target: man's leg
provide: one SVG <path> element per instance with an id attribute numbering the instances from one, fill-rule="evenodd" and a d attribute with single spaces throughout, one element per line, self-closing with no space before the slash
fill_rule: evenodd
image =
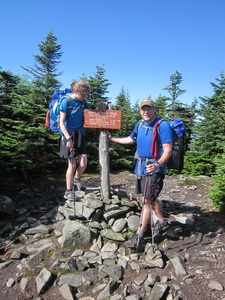
<path id="1" fill-rule="evenodd" d="M 79 161 L 78 166 L 75 172 L 74 180 L 74 184 L 77 188 L 79 190 L 83 190 L 84 192 L 86 188 L 83 183 L 80 179 L 85 170 L 87 166 L 87 154 L 81 154 L 77 156 Z"/>
<path id="2" fill-rule="evenodd" d="M 66 173 L 66 188 L 67 188 L 64 195 L 64 198 L 70 200 L 74 200 L 73 183 L 73 177 L 76 167 L 76 159 L 74 158 L 69 158 L 68 161 L 68 165 Z"/>
<path id="3" fill-rule="evenodd" d="M 157 174 L 153 174 L 156 176 L 150 178 L 147 176 L 141 179 L 142 205 L 143 203 L 141 215 L 140 226 L 136 234 L 129 240 L 124 244 L 130 248 L 135 248 L 137 249 L 140 242 L 143 238 L 148 225 L 151 218 L 151 211 L 153 210 L 155 214 L 158 219 L 156 225 L 161 229 L 157 230 L 160 232 L 168 224 L 163 215 L 161 205 L 157 198 L 163 186 L 163 178 Z"/>
<path id="4" fill-rule="evenodd" d="M 87 154 L 80 154 L 82 155 L 78 155 L 78 166 L 75 173 L 75 177 L 76 179 L 80 179 L 85 170 L 87 166 Z"/>
<path id="5" fill-rule="evenodd" d="M 66 186 L 68 190 L 71 190 L 72 189 L 73 179 L 73 175 L 76 168 L 76 160 L 75 158 L 71 158 L 69 159 L 68 160 L 68 167 L 66 173 Z"/>

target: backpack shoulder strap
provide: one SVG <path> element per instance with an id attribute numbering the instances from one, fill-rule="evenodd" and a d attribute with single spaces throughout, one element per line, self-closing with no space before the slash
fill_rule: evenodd
<path id="1" fill-rule="evenodd" d="M 159 128 L 160 124 L 164 121 L 166 121 L 166 120 L 162 118 L 163 119 L 158 120 L 155 126 L 156 126 L 158 133 L 159 135 Z"/>
<path id="2" fill-rule="evenodd" d="M 73 109 L 72 104 L 72 100 L 70 96 L 68 95 L 65 96 L 65 97 L 67 100 L 67 104 L 68 108 Z M 82 100 L 82 104 L 81 107 L 79 107 L 75 109 L 78 110 L 80 108 L 84 109 L 85 107 L 85 100 Z"/>
<path id="3" fill-rule="evenodd" d="M 144 120 L 145 119 L 141 119 L 138 126 L 138 132 L 142 126 L 143 126 Z"/>
<path id="4" fill-rule="evenodd" d="M 85 104 L 85 100 L 82 100 L 82 107 L 83 109 L 87 106 Z"/>
<path id="5" fill-rule="evenodd" d="M 68 108 L 72 108 L 72 101 L 70 96 L 68 95 L 65 96 L 65 97 L 67 101 L 67 104 Z"/>

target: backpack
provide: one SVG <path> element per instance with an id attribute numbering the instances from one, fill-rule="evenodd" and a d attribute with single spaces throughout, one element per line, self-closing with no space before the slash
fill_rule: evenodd
<path id="1" fill-rule="evenodd" d="M 46 128 L 50 128 L 51 131 L 57 132 L 61 132 L 60 129 L 60 106 L 63 99 L 66 98 L 67 100 L 67 104 L 68 108 L 73 109 L 74 109 L 72 106 L 72 101 L 69 95 L 70 94 L 72 93 L 71 89 L 67 88 L 63 91 L 64 90 L 58 90 L 53 93 L 51 97 L 54 99 L 49 103 L 49 108 L 46 114 L 45 125 Z M 75 109 L 84 108 L 85 106 L 84 101 L 82 101 L 82 106 Z"/>
<path id="2" fill-rule="evenodd" d="M 185 127 L 184 122 L 180 119 L 173 119 L 169 124 L 173 131 L 174 135 L 172 154 L 170 158 L 166 163 L 166 169 L 173 169 L 177 170 L 178 173 L 182 170 L 183 166 L 183 154 L 184 156 L 183 149 L 183 141 L 185 133 Z M 156 137 L 158 135 L 159 131 L 159 127 L 161 123 L 162 122 L 167 120 L 164 119 L 159 119 L 153 128 L 147 127 L 150 129 L 155 130 Z M 152 149 L 150 151 L 151 153 L 155 151 L 157 152 L 156 146 L 156 142 L 155 144 L 153 139 Z M 139 124 L 138 128 L 138 132 L 142 126 L 143 127 L 144 120 L 142 119 Z M 137 154 L 137 149 L 134 157 L 135 159 L 139 159 L 138 155 Z M 153 153 L 153 157 L 157 157 L 157 153 Z"/>

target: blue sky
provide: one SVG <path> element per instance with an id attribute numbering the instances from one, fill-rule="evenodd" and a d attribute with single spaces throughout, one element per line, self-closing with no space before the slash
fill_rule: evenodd
<path id="1" fill-rule="evenodd" d="M 0 53 L 0 68 L 21 75 L 27 73 L 19 66 L 34 67 L 34 55 L 39 53 L 38 44 L 46 38 L 49 30 L 53 30 L 63 51 L 62 62 L 59 66 L 59 71 L 63 71 L 63 75 L 57 78 L 63 83 L 63 88 L 69 87 L 72 80 L 78 79 L 82 74 L 93 76 L 97 66 L 103 66 L 106 70 L 105 76 L 111 84 L 107 95 L 115 104 L 115 98 L 120 92 L 122 87 L 129 93 L 132 104 L 149 96 L 154 99 L 160 95 L 170 96 L 163 88 L 170 84 L 170 77 L 177 70 L 182 73 L 183 81 L 180 88 L 188 91 L 178 99 L 182 102 L 189 104 L 196 98 L 200 96 L 210 96 L 214 93 L 210 82 L 216 82 L 215 78 L 220 78 L 220 74 L 225 68 L 225 40 L 224 36 L 225 22 L 225 0 L 95 0 L 80 1 L 75 0 L 2 0 L 0 4 L 1 18 L 0 38 L 1 42 Z"/>

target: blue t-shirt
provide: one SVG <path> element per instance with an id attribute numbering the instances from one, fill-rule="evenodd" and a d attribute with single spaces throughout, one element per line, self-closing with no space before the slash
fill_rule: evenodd
<path id="1" fill-rule="evenodd" d="M 157 117 L 156 117 L 152 123 L 148 124 L 144 122 L 139 130 L 138 129 L 139 125 L 142 120 L 139 120 L 135 126 L 133 131 L 130 136 L 131 138 L 137 142 L 138 156 L 141 158 L 147 158 L 151 159 L 152 158 L 152 154 L 150 152 L 152 148 L 152 143 L 153 129 L 156 123 L 161 118 Z M 160 158 L 161 157 L 163 153 L 163 149 L 162 144 L 173 142 L 174 138 L 173 132 L 168 122 L 166 121 L 162 121 L 158 128 L 159 137 L 157 139 L 158 158 Z M 145 166 L 146 168 L 146 162 L 144 159 L 141 163 L 141 174 L 137 174 L 139 173 L 139 160 L 138 160 L 135 167 L 135 174 L 142 176 L 146 176 Z M 165 165 L 161 165 L 163 166 L 156 171 L 157 172 L 161 172 L 159 173 L 165 174 Z"/>
<path id="2" fill-rule="evenodd" d="M 84 126 L 83 128 L 84 120 L 84 109 L 90 109 L 90 107 L 87 101 L 85 100 L 82 101 L 73 99 L 71 96 L 70 98 L 72 102 L 72 108 L 69 108 L 68 105 L 68 100 L 65 98 L 62 100 L 60 108 L 60 111 L 66 112 L 66 119 L 65 123 L 64 123 L 70 135 L 71 133 L 72 135 L 72 131 L 77 130 L 84 131 Z"/>

